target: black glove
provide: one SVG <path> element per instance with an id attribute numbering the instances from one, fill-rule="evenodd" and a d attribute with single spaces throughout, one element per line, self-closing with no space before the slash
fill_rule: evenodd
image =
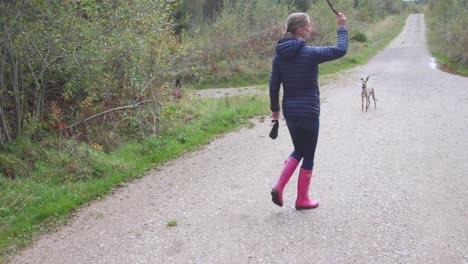
<path id="1" fill-rule="evenodd" d="M 269 137 L 273 139 L 273 140 L 277 138 L 278 134 L 279 122 L 278 120 L 272 120 L 272 124 L 273 122 L 274 124 L 269 134 Z"/>

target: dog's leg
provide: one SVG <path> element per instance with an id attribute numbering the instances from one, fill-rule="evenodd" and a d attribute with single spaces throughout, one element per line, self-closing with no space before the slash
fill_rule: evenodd
<path id="1" fill-rule="evenodd" d="M 370 95 L 369 95 L 365 98 L 367 99 L 366 102 L 366 113 L 368 109 L 370 104 Z"/>
<path id="2" fill-rule="evenodd" d="M 375 92 L 373 89 L 372 94 L 372 95 L 374 102 L 374 107 L 376 110 L 376 103 L 377 99 L 375 97 Z"/>
<path id="3" fill-rule="evenodd" d="M 362 111 L 364 111 L 364 101 L 365 99 L 362 95 L 361 99 L 362 97 Z"/>

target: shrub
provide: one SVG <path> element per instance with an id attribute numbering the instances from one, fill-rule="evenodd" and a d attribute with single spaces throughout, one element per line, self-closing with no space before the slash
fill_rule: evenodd
<path id="1" fill-rule="evenodd" d="M 465 14 L 464 10 L 466 10 L 466 1 L 454 0 L 449 0 L 445 1 L 433 1 L 429 2 L 428 15 L 425 16 L 428 27 L 428 41 L 433 52 L 442 54 L 447 57 L 449 62 L 455 64 L 460 67 L 468 67 L 468 54 L 465 47 L 467 42 L 468 30 L 466 26 L 468 22 L 468 18 Z"/>
<path id="2" fill-rule="evenodd" d="M 367 42 L 368 38 L 366 34 L 362 32 L 358 31 L 354 31 L 351 35 L 350 39 L 354 41 L 361 42 Z"/>

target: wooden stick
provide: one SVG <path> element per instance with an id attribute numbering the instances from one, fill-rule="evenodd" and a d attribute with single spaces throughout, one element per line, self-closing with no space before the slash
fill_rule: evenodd
<path id="1" fill-rule="evenodd" d="M 334 8 L 330 0 L 327 0 L 327 2 L 332 11 L 337 15 L 338 15 L 338 13 Z"/>
<path id="2" fill-rule="evenodd" d="M 159 106 L 161 105 L 157 102 L 153 100 L 145 100 L 134 104 L 112 108 L 89 117 L 75 123 L 66 128 L 70 129 L 84 123 L 92 120 L 103 115 L 113 112 L 118 111 L 130 109 L 143 108 L 157 112 L 157 110 L 142 105 L 143 103 L 150 102 L 154 102 L 158 104 Z"/>

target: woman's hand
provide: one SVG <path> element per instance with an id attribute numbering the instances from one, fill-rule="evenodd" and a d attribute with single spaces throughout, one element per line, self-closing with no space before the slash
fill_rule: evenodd
<path id="1" fill-rule="evenodd" d="M 338 27 L 346 27 L 346 20 L 347 20 L 344 14 L 340 12 L 339 11 L 337 18 L 337 23 Z"/>
<path id="2" fill-rule="evenodd" d="M 277 112 L 272 112 L 272 118 L 275 122 L 275 120 L 279 120 L 279 111 Z"/>

